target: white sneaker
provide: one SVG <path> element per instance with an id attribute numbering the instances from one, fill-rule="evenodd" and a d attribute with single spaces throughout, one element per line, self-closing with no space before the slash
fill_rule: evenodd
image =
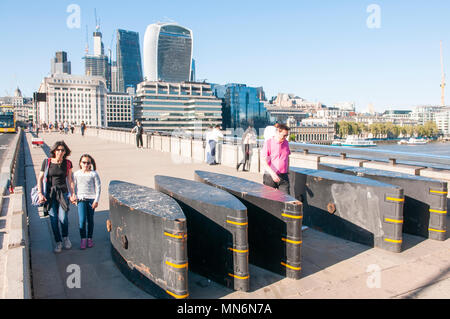
<path id="1" fill-rule="evenodd" d="M 64 237 L 63 240 L 64 244 L 64 248 L 67 249 L 71 249 L 72 245 L 68 237 Z"/>
<path id="2" fill-rule="evenodd" d="M 61 253 L 62 249 L 62 242 L 58 242 L 57 241 L 56 246 L 54 250 L 55 253 Z"/>

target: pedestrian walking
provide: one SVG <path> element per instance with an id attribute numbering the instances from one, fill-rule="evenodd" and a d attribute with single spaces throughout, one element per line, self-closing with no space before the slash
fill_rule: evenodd
<path id="1" fill-rule="evenodd" d="M 36 137 L 38 138 L 39 137 L 40 125 L 39 123 L 36 123 L 36 127 L 35 125 L 36 129 Z"/>
<path id="2" fill-rule="evenodd" d="M 68 120 L 64 121 L 63 125 L 64 127 L 64 132 L 67 136 L 69 128 L 69 125 L 67 121 Z"/>
<path id="3" fill-rule="evenodd" d="M 131 133 L 136 133 L 136 140 L 137 148 L 143 148 L 143 139 L 144 129 L 140 121 L 137 121 L 137 125 L 131 130 Z"/>
<path id="4" fill-rule="evenodd" d="M 93 247 L 94 214 L 99 202 L 101 191 L 101 183 L 100 178 L 96 170 L 96 164 L 93 158 L 88 153 L 81 156 L 79 163 L 80 170 L 74 173 L 74 179 L 76 199 L 78 210 L 80 236 L 81 240 L 80 245 L 80 249 L 82 250 Z"/>
<path id="5" fill-rule="evenodd" d="M 291 153 L 287 139 L 290 128 L 283 124 L 279 124 L 275 136 L 264 142 L 262 153 L 263 160 L 262 163 L 264 170 L 263 183 L 268 186 L 279 189 L 285 193 L 290 195 L 289 179 L 288 175 L 289 171 L 289 156 Z"/>
<path id="6" fill-rule="evenodd" d="M 210 165 L 216 165 L 218 164 L 215 159 L 216 157 L 216 148 L 217 144 L 219 141 L 219 139 L 223 139 L 223 133 L 219 130 L 221 129 L 220 125 L 216 125 L 214 128 L 206 133 L 207 151 L 208 149 L 207 156 L 207 163 Z"/>
<path id="7" fill-rule="evenodd" d="M 252 154 L 253 145 L 255 145 L 257 141 L 256 140 L 256 132 L 252 125 L 250 125 L 246 130 L 243 135 L 242 138 L 242 144 L 243 160 L 239 163 L 237 164 L 236 168 L 237 172 L 242 164 L 243 167 L 243 171 L 249 171 L 250 169 L 250 162 Z"/>
<path id="8" fill-rule="evenodd" d="M 73 135 L 74 134 L 75 126 L 73 121 L 70 126 L 71 134 Z"/>
<path id="9" fill-rule="evenodd" d="M 81 131 L 83 138 L 85 133 L 86 127 L 86 126 L 83 120 L 81 123 L 81 127 L 80 125 L 81 129 Z"/>
<path id="10" fill-rule="evenodd" d="M 64 141 L 58 141 L 53 146 L 50 151 L 51 156 L 43 161 L 38 179 L 39 202 L 44 205 L 44 210 L 50 217 L 51 226 L 56 244 L 54 251 L 56 253 L 60 253 L 64 244 L 64 249 L 70 249 L 72 245 L 69 238 L 69 229 L 68 214 L 70 202 L 75 200 L 74 183 L 72 177 L 72 162 L 66 158 L 72 153 Z M 69 199 L 69 192 L 70 191 L 71 196 Z M 61 233 L 59 226 L 61 223 Z"/>

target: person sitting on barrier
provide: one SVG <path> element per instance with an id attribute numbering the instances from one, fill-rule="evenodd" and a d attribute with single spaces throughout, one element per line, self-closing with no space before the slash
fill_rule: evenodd
<path id="1" fill-rule="evenodd" d="M 100 178 L 96 170 L 96 164 L 93 158 L 88 153 L 81 156 L 79 163 L 80 170 L 74 173 L 74 179 L 76 199 L 75 203 L 77 203 L 78 209 L 80 234 L 81 240 L 80 249 L 92 248 L 94 245 L 92 237 L 93 237 L 94 223 L 94 214 L 95 210 L 98 206 L 101 190 L 101 183 Z M 87 226 L 87 235 L 86 232 L 86 224 Z"/>
<path id="2" fill-rule="evenodd" d="M 277 131 L 275 136 L 265 141 L 262 152 L 263 159 L 262 164 L 264 169 L 263 184 L 280 190 L 287 194 L 291 193 L 290 192 L 288 172 L 289 174 L 289 156 L 291 152 L 289 147 L 289 143 L 286 139 L 289 135 L 290 128 L 283 124 L 279 124 Z"/>
<path id="3" fill-rule="evenodd" d="M 57 141 L 50 151 L 51 157 L 43 161 L 38 179 L 39 202 L 44 204 L 44 209 L 50 217 L 51 225 L 56 244 L 55 253 L 61 252 L 63 244 L 65 249 L 70 249 L 72 246 L 68 236 L 69 226 L 68 220 L 69 202 L 69 195 L 71 201 L 75 200 L 74 185 L 72 177 L 72 162 L 66 158 L 72 153 L 64 141 Z M 59 227 L 61 222 L 62 238 Z M 47 175 L 45 181 L 43 175 Z"/>

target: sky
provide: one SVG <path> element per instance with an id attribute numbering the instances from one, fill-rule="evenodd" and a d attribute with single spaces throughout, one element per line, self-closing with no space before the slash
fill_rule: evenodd
<path id="1" fill-rule="evenodd" d="M 369 103 L 379 112 L 389 109 L 412 109 L 418 105 L 439 105 L 441 97 L 440 41 L 443 41 L 444 72 L 450 75 L 450 0 L 432 0 L 428 1 L 408 0 L 367 1 L 361 0 L 309 0 L 229 0 L 225 1 L 187 0 L 136 0 L 120 1 L 48 0 L 44 1 L 0 0 L 0 96 L 11 95 L 18 86 L 25 97 L 31 97 L 50 70 L 50 61 L 57 51 L 66 51 L 72 64 L 72 74 L 84 74 L 84 57 L 88 31 L 89 49 L 93 50 L 92 33 L 95 29 L 95 10 L 99 19 L 105 49 L 115 50 L 115 30 L 119 28 L 139 32 L 142 52 L 146 26 L 159 21 L 174 22 L 193 30 L 197 78 L 212 83 L 242 83 L 251 86 L 262 86 L 269 98 L 280 93 L 291 93 L 313 102 L 319 101 L 328 106 L 341 102 L 354 102 L 358 111 L 367 111 Z M 446 102 L 450 106 L 450 82 L 446 91 Z M 70 10 L 74 4 L 79 11 Z"/>

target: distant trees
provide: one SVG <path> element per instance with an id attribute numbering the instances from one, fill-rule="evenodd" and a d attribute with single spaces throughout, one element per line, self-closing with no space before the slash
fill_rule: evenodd
<path id="1" fill-rule="evenodd" d="M 403 126 L 395 125 L 391 122 L 379 123 L 375 123 L 368 125 L 361 123 L 342 121 L 335 124 L 335 132 L 340 138 L 344 138 L 350 135 L 366 135 L 370 133 L 372 134 L 374 138 L 396 138 L 401 135 L 404 136 L 432 137 L 437 135 L 439 131 L 435 122 L 431 121 L 426 122 L 424 125 L 407 125 Z"/>

